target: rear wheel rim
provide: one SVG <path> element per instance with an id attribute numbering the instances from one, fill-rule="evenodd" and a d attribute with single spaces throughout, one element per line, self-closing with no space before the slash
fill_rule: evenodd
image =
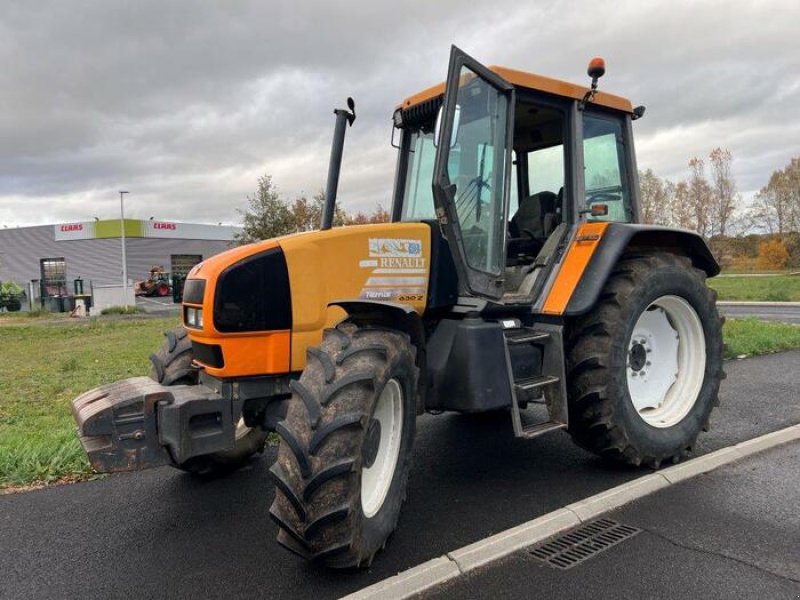
<path id="1" fill-rule="evenodd" d="M 361 474 L 361 499 L 362 511 L 367 518 L 373 517 L 380 511 L 391 487 L 399 456 L 402 438 L 403 416 L 403 390 L 398 381 L 393 378 L 386 383 L 379 397 L 371 420 L 377 421 L 380 438 L 375 456 L 369 467 L 363 467 Z"/>
<path id="2" fill-rule="evenodd" d="M 640 315 L 628 343 L 626 372 L 629 395 L 638 414 L 648 425 L 658 428 L 669 428 L 682 421 L 695 405 L 704 380 L 706 361 L 705 335 L 702 323 L 694 308 L 683 298 L 672 295 L 665 295 L 652 302 Z"/>

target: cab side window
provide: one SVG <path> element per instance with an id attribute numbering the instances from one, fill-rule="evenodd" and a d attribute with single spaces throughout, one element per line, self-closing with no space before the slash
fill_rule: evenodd
<path id="1" fill-rule="evenodd" d="M 589 215 L 587 221 L 633 222 L 633 213 L 625 159 L 625 150 L 623 139 L 622 121 L 618 119 L 585 112 L 583 118 L 583 141 L 585 187 L 586 193 L 585 208 L 590 209 L 595 205 L 606 205 L 607 215 Z"/>

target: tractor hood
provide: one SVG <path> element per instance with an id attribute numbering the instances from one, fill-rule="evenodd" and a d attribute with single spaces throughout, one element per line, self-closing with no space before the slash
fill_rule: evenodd
<path id="1" fill-rule="evenodd" d="M 406 304 L 421 314 L 425 308 L 429 284 L 431 227 L 423 223 L 386 223 L 345 227 L 295 234 L 232 249 L 200 263 L 189 273 L 184 290 L 183 319 L 192 340 L 195 358 L 212 376 L 225 378 L 301 371 L 304 367 L 306 348 L 320 344 L 323 330 L 343 318 L 343 310 L 329 305 L 334 301 L 364 299 Z"/>

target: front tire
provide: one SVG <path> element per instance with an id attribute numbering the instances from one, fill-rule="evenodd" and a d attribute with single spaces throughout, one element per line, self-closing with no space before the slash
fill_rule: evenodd
<path id="1" fill-rule="evenodd" d="M 236 427 L 234 447 L 229 450 L 193 457 L 183 463 L 172 466 L 202 478 L 213 478 L 226 475 L 242 467 L 256 454 L 262 452 L 267 438 L 267 433 L 261 429 L 247 427 L 242 417 Z M 180 326 L 165 333 L 165 342 L 157 353 L 150 355 L 152 365 L 150 377 L 163 385 L 195 385 L 199 383 L 198 370 L 192 366 L 192 348 L 186 330 Z"/>
<path id="2" fill-rule="evenodd" d="M 721 320 L 716 309 L 715 293 L 705 285 L 705 272 L 693 267 L 688 258 L 666 253 L 623 257 L 607 282 L 594 309 L 571 325 L 568 356 L 569 431 L 577 444 L 601 456 L 637 466 L 641 464 L 657 469 L 664 461 L 677 462 L 690 452 L 700 431 L 708 428 L 710 413 L 717 402 L 720 382 L 723 376 Z"/>
<path id="3" fill-rule="evenodd" d="M 309 348 L 307 365 L 299 380 L 292 384 L 293 392 L 286 419 L 278 425 L 277 431 L 282 438 L 277 461 L 269 471 L 278 489 L 269 513 L 279 526 L 278 542 L 293 552 L 307 559 L 315 559 L 336 568 L 368 566 L 396 527 L 406 492 L 415 427 L 418 372 L 415 363 L 415 351 L 407 335 L 394 331 L 362 328 L 347 323 L 326 331 L 320 348 Z"/>

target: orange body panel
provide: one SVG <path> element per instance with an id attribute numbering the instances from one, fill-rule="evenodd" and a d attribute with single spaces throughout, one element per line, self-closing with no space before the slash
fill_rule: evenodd
<path id="1" fill-rule="evenodd" d="M 369 225 L 341 227 L 292 235 L 236 248 L 210 258 L 197 266 L 187 275 L 191 279 L 206 279 L 206 286 L 202 304 L 205 325 L 203 329 L 187 327 L 191 340 L 198 343 L 220 345 L 225 365 L 221 368 L 202 365 L 211 376 L 226 378 L 296 372 L 305 368 L 306 349 L 321 342 L 323 330 L 341 320 L 346 314 L 341 308 L 327 306 L 331 301 L 367 299 L 406 304 L 421 314 L 425 310 L 430 266 L 430 227 L 422 223 L 385 223 Z M 283 331 L 232 333 L 218 332 L 213 325 L 214 292 L 218 278 L 229 266 L 248 257 L 280 246 L 287 264 L 292 310 L 292 329 Z"/>
<path id="2" fill-rule="evenodd" d="M 581 100 L 590 88 L 539 75 L 493 65 L 488 68 L 516 87 L 526 88 L 577 100 Z M 634 111 L 631 102 L 625 98 L 604 92 L 598 90 L 591 103 L 630 113 Z M 435 97 L 444 94 L 446 84 L 442 82 L 405 99 L 397 108 L 405 109 Z"/>
<path id="3" fill-rule="evenodd" d="M 548 295 L 543 304 L 542 313 L 552 315 L 562 315 L 565 310 L 574 291 L 581 279 L 589 262 L 598 246 L 607 227 L 607 222 L 583 223 L 578 229 L 577 233 L 562 263 L 557 276 Z"/>
<path id="4" fill-rule="evenodd" d="M 196 330 L 190 330 L 190 339 L 201 343 L 221 345 L 225 365 L 220 369 L 204 365 L 206 372 L 212 376 L 225 378 L 249 376 L 257 374 L 278 374 L 290 372 L 290 358 L 291 334 L 289 330 L 282 331 L 229 334 L 218 334 L 218 336 L 207 336 Z"/>
<path id="5" fill-rule="evenodd" d="M 422 223 L 383 223 L 370 225 L 340 227 L 329 230 L 285 237 L 279 240 L 287 261 L 292 299 L 292 344 L 291 371 L 299 371 L 305 367 L 306 349 L 321 342 L 323 330 L 341 320 L 346 315 L 341 308 L 327 306 L 333 300 L 359 299 L 376 300 L 409 305 L 420 314 L 425 310 L 430 266 L 430 227 Z M 393 248 L 385 247 L 388 241 L 394 241 Z M 406 243 L 420 245 L 410 250 Z"/>

